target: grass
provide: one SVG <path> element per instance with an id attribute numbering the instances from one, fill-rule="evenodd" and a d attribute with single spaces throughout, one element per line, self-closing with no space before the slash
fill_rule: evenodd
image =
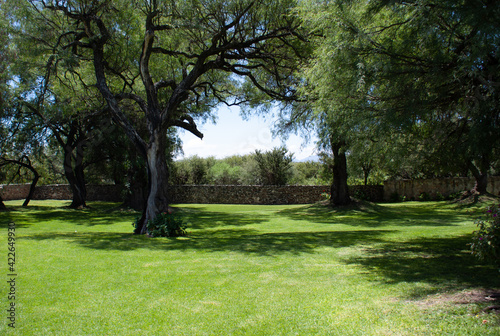
<path id="1" fill-rule="evenodd" d="M 0 247 L 3 251 L 2 272 L 7 279 L 7 225 L 10 220 L 16 223 L 16 330 L 7 327 L 7 285 L 0 286 L 0 301 L 3 313 L 0 334 L 25 335 L 498 335 L 500 331 L 499 315 L 482 313 L 481 309 L 489 305 L 480 294 L 486 289 L 500 289 L 498 270 L 478 263 L 469 255 L 467 244 L 475 227 L 465 208 L 443 202 L 384 204 L 371 204 L 339 210 L 317 205 L 270 206 L 232 205 L 180 205 L 179 209 L 188 225 L 189 237 L 173 239 L 132 236 L 132 223 L 137 213 L 120 209 L 112 203 L 91 203 L 91 209 L 75 211 L 63 207 L 66 203 L 58 201 L 32 201 L 32 206 L 21 209 L 19 201 L 8 201 L 6 205 L 14 210 L 0 215 Z"/>

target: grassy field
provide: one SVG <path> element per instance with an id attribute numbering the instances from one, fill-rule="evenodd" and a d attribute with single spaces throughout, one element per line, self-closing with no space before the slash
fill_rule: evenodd
<path id="1" fill-rule="evenodd" d="M 0 334 L 15 335 L 433 335 L 500 335 L 500 318 L 480 311 L 491 303 L 484 300 L 486 291 L 500 289 L 499 270 L 478 263 L 469 255 L 467 244 L 475 227 L 465 208 L 443 202 L 433 203 L 366 204 L 359 208 L 336 210 L 320 205 L 266 206 L 222 205 L 182 205 L 178 207 L 188 225 L 189 237 L 173 239 L 132 236 L 132 223 L 137 214 L 108 203 L 91 203 L 91 209 L 75 211 L 64 208 L 65 202 L 53 201 L 32 202 L 29 208 L 20 208 L 21 201 L 5 202 L 13 211 L 0 213 L 0 240 L 2 283 L 0 295 L 1 312 Z M 15 264 L 16 320 L 15 329 L 8 327 L 8 254 L 8 222 L 16 223 Z"/>

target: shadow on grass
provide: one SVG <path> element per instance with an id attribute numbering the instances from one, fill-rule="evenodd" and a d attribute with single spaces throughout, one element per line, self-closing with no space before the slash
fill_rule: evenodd
<path id="1" fill-rule="evenodd" d="M 224 226 L 240 226 L 256 224 L 267 222 L 270 218 L 270 216 L 261 214 L 252 213 L 251 215 L 243 213 L 217 212 L 207 210 L 207 207 L 195 207 L 183 206 L 178 212 L 183 220 L 185 220 L 188 224 L 188 229 L 209 229 Z"/>
<path id="2" fill-rule="evenodd" d="M 421 238 L 403 242 L 389 242 L 367 250 L 361 257 L 355 257 L 345 260 L 346 263 L 361 265 L 371 272 L 380 275 L 386 283 L 421 282 L 449 289 L 459 290 L 465 288 L 478 286 L 488 288 L 500 288 L 500 279 L 498 270 L 493 267 L 478 264 L 477 260 L 472 256 L 467 245 L 471 240 L 470 234 L 465 236 L 445 238 Z M 411 298 L 419 298 L 436 291 L 431 289 L 407 294 Z"/>
<path id="3" fill-rule="evenodd" d="M 316 223 L 331 224 L 342 224 L 351 226 L 374 227 L 393 225 L 402 226 L 454 226 L 463 221 L 463 216 L 451 209 L 446 209 L 441 205 L 425 203 L 418 203 L 410 204 L 406 203 L 396 206 L 381 205 L 368 202 L 361 202 L 351 206 L 341 207 L 333 207 L 319 203 L 302 207 L 283 210 L 278 214 L 294 220 L 303 220 Z"/>
<path id="4" fill-rule="evenodd" d="M 120 208 L 117 203 L 96 202 L 92 202 L 91 207 L 84 209 L 74 209 L 64 206 L 43 206 L 31 205 L 27 207 L 15 206 L 17 207 L 11 207 L 11 211 L 5 213 L 6 217 L 9 222 L 13 221 L 20 227 L 29 227 L 43 222 L 58 221 L 77 225 L 86 226 L 109 225 L 116 224 L 116 217 L 129 217 L 131 223 L 138 214 L 134 211 Z M 69 207 L 70 202 L 66 203 Z M 3 222 L 0 223 L 3 228 Z"/>
<path id="5" fill-rule="evenodd" d="M 371 243 L 383 242 L 382 236 L 392 231 L 384 230 L 350 231 L 306 232 L 266 233 L 259 234 L 256 230 L 235 228 L 237 229 L 223 229 L 211 232 L 199 232 L 189 237 L 172 239 L 162 238 L 151 239 L 143 236 L 121 233 L 59 233 L 39 234 L 23 237 L 23 239 L 38 240 L 64 240 L 88 248 L 100 250 L 121 250 L 125 251 L 141 249 L 172 251 L 179 251 L 196 250 L 208 252 L 236 252 L 267 256 L 271 256 L 286 253 L 296 254 L 307 253 L 315 253 L 316 248 L 325 247 L 333 247 L 338 248 Z"/>

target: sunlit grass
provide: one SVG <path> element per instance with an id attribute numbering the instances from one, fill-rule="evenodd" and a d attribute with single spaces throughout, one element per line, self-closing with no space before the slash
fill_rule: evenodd
<path id="1" fill-rule="evenodd" d="M 1 245 L 7 258 L 7 221 L 16 222 L 17 318 L 15 334 L 22 335 L 499 335 L 500 323 L 498 317 L 479 312 L 488 303 L 480 302 L 458 303 L 444 300 L 428 305 L 429 300 L 445 293 L 450 295 L 478 288 L 500 288 L 497 271 L 489 266 L 478 265 L 468 252 L 467 244 L 475 227 L 465 209 L 445 203 L 370 204 L 339 210 L 320 205 L 268 206 L 218 205 L 179 205 L 178 209 L 188 225 L 189 237 L 174 239 L 133 236 L 131 224 L 138 214 L 109 203 L 91 203 L 91 209 L 75 211 L 62 207 L 67 203 L 58 201 L 40 201 L 27 208 L 20 208 L 21 201 L 6 202 L 14 211 L 1 214 Z M 7 288 L 1 287 L 2 307 L 7 305 Z M 12 332 L 3 318 L 0 333 Z M 1 268 L 7 277 L 6 261 Z"/>

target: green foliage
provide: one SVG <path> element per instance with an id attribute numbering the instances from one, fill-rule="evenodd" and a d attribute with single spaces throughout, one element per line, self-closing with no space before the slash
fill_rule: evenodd
<path id="1" fill-rule="evenodd" d="M 468 170 L 475 175 L 490 173 L 498 158 L 500 145 L 497 83 L 500 77 L 498 41 L 500 1 L 491 1 L 475 6 L 466 1 L 443 0 L 437 5 L 435 1 L 424 0 L 411 2 L 377 1 L 301 1 L 299 10 L 307 26 L 315 33 L 313 58 L 303 70 L 305 95 L 312 98 L 313 117 L 325 120 L 322 139 L 332 136 L 344 140 L 352 152 L 352 158 L 367 167 L 389 163 L 392 168 L 391 176 L 422 177 L 458 175 Z M 370 140 L 377 146 L 365 152 L 366 140 Z M 390 140 L 396 134 L 402 134 L 405 141 Z M 412 143 L 410 152 L 406 142 Z M 305 114 L 300 112 L 294 120 Z"/>
<path id="2" fill-rule="evenodd" d="M 321 194 L 322 200 L 330 200 L 331 198 L 331 193 L 326 191 L 322 193 Z"/>
<path id="3" fill-rule="evenodd" d="M 431 197 L 428 192 L 424 192 L 419 195 L 419 201 L 421 201 L 426 202 L 431 200 Z"/>
<path id="4" fill-rule="evenodd" d="M 221 159 L 215 159 L 214 157 L 202 158 L 195 156 L 175 161 L 171 165 L 171 183 L 180 185 L 185 184 L 196 184 L 195 181 L 200 181 L 204 184 L 221 185 L 250 185 L 263 184 L 263 178 L 259 169 L 259 165 L 255 154 L 242 155 L 244 156 L 237 155 L 228 157 Z M 309 162 L 289 162 L 285 174 L 287 179 L 285 184 L 302 185 L 324 185 L 330 183 L 326 180 L 322 162 Z M 280 158 L 275 157 L 276 162 L 278 162 L 278 170 L 284 168 L 284 162 L 279 163 Z M 293 154 L 285 154 L 286 158 L 290 159 Z M 276 153 L 272 154 L 279 156 L 284 153 Z M 272 164 L 268 162 L 268 167 L 270 170 Z M 268 173 L 264 172 L 264 177 L 267 178 Z M 261 155 L 270 155 L 265 153 L 261 153 Z M 198 172 L 197 176 L 194 172 Z"/>
<path id="5" fill-rule="evenodd" d="M 208 173 L 210 182 L 217 185 L 236 185 L 241 184 L 241 180 L 240 176 L 242 172 L 243 168 L 238 166 L 231 166 L 228 162 L 220 160 L 222 161 L 216 161 L 214 165 L 209 169 Z"/>
<path id="6" fill-rule="evenodd" d="M 356 190 L 354 193 L 353 197 L 359 200 L 369 200 L 369 198 L 363 190 Z"/>
<path id="7" fill-rule="evenodd" d="M 500 204 L 498 205 L 494 205 L 487 208 L 483 217 L 478 218 L 474 223 L 478 226 L 478 230 L 474 232 L 472 243 L 470 243 L 472 254 L 480 260 L 493 264 L 500 267 Z"/>
<path id="8" fill-rule="evenodd" d="M 172 184 L 193 184 L 197 185 L 209 183 L 209 171 L 213 165 L 215 160 L 213 157 L 205 159 L 198 156 L 193 156 L 186 159 L 180 160 L 172 163 L 171 168 L 171 180 Z"/>
<path id="9" fill-rule="evenodd" d="M 406 201 L 406 196 L 400 196 L 399 193 L 395 192 L 391 194 L 389 198 L 389 201 L 393 203 L 404 202 Z"/>
<path id="10" fill-rule="evenodd" d="M 292 176 L 288 184 L 297 185 L 325 185 L 329 184 L 328 180 L 324 178 L 323 169 L 323 164 L 319 162 L 309 161 L 305 162 L 292 162 Z"/>
<path id="11" fill-rule="evenodd" d="M 254 153 L 257 164 L 257 170 L 259 178 L 261 184 L 266 185 L 286 185 L 291 177 L 291 163 L 293 159 L 293 154 L 289 154 L 287 149 L 285 147 L 275 148 L 270 151 L 262 152 L 258 150 Z"/>
<path id="12" fill-rule="evenodd" d="M 153 220 L 148 221 L 147 226 L 148 232 L 151 237 L 180 237 L 188 235 L 185 230 L 186 226 L 183 222 L 179 215 L 167 212 L 159 213 Z"/>

